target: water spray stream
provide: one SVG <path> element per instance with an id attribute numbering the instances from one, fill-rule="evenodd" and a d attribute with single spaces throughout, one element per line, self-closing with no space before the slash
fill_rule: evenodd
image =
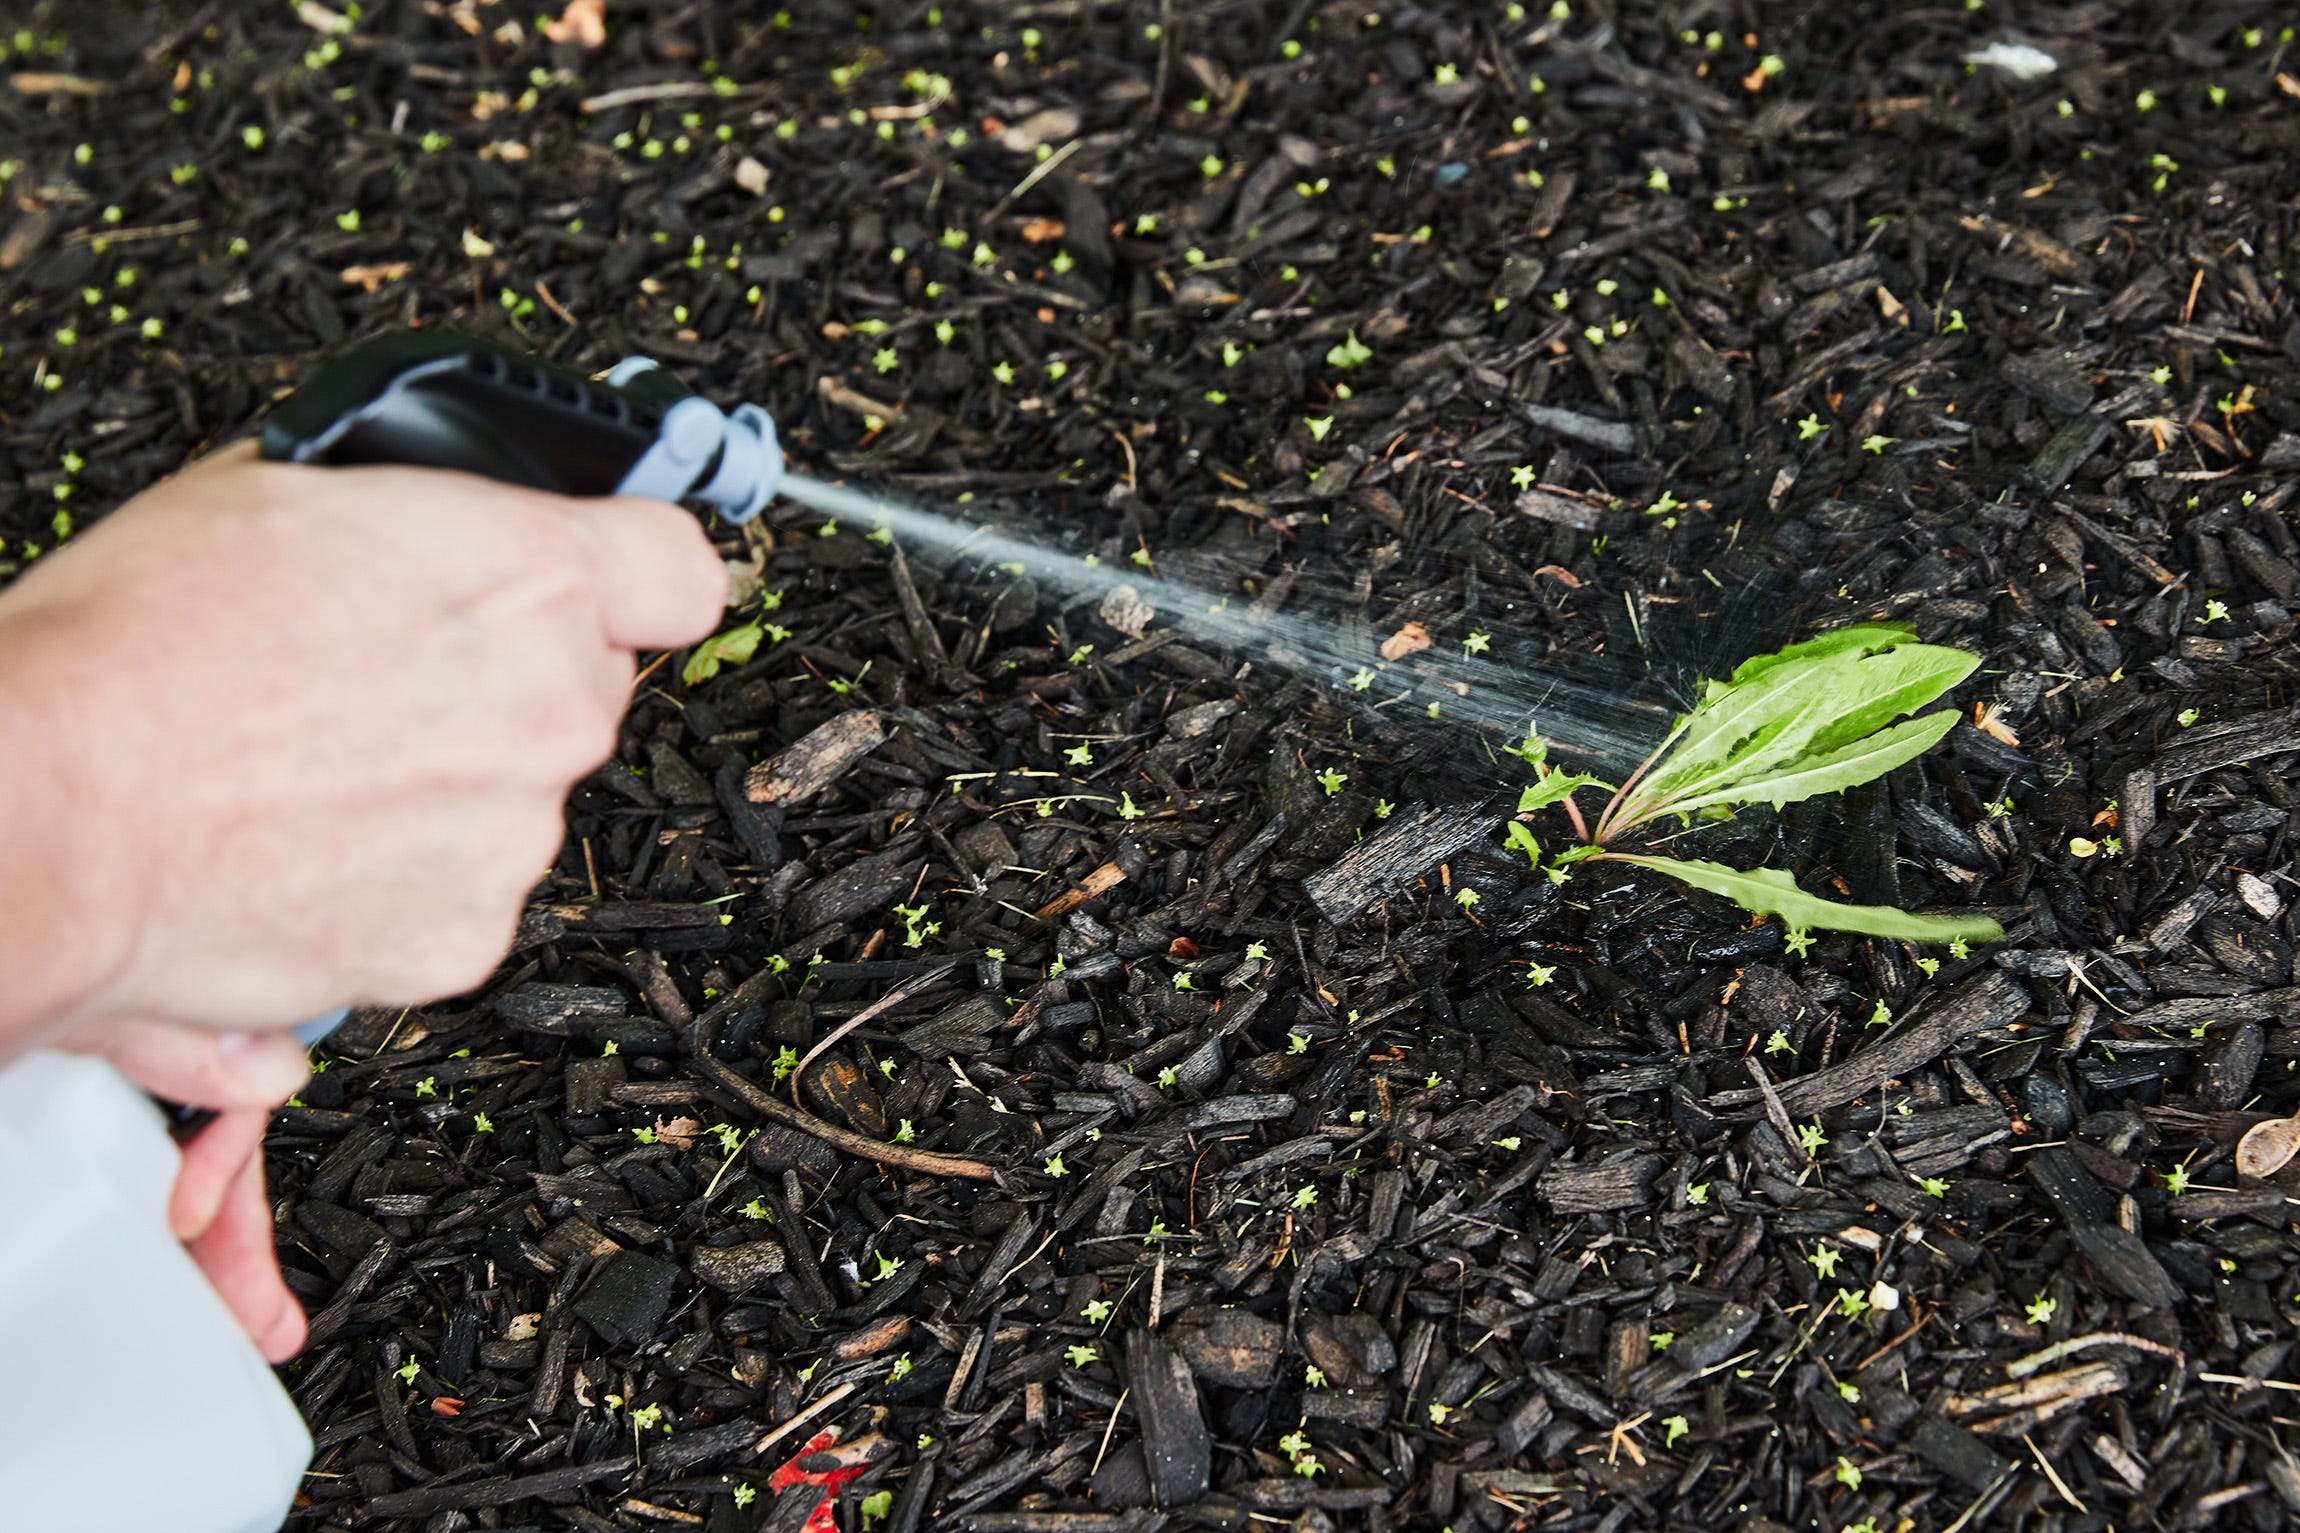
<path id="1" fill-rule="evenodd" d="M 1210 644 L 1235 648 L 1350 697 L 1371 712 L 1409 724 L 1432 722 L 1480 733 L 1494 752 L 1513 750 L 1532 732 L 1581 759 L 1620 765 L 1635 761 L 1667 730 L 1670 709 L 1628 698 L 1623 688 L 1528 671 L 1504 657 L 1490 658 L 1433 647 L 1385 660 L 1374 643 L 1327 618 L 1288 613 L 1171 580 L 1146 569 L 1123 569 L 1058 551 L 969 520 L 946 516 L 844 485 L 787 472 L 780 484 L 781 496 L 955 559 L 969 559 L 1034 577 L 1072 598 L 1146 606 L 1178 632 Z"/>

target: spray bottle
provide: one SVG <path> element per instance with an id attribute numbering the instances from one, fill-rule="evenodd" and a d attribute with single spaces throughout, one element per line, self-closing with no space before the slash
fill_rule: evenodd
<path id="1" fill-rule="evenodd" d="M 294 1405 L 168 1229 L 165 1210 L 178 1163 L 168 1117 L 103 1062 L 38 1052 L 0 1071 L 0 1339 L 15 1380 L 0 1401 L 0 1523 L 46 1529 L 168 1528 L 173 1533 L 271 1533 L 286 1515 L 312 1449 Z M 1280 640 L 1296 665 L 1347 676 L 1350 659 L 1309 633 L 1272 633 L 1254 616 L 1148 574 L 1070 560 L 981 526 L 960 527 L 912 507 L 787 471 L 771 418 L 754 404 L 723 412 L 647 359 L 632 359 L 595 379 L 446 330 L 386 334 L 337 354 L 271 415 L 261 438 L 266 458 L 322 465 L 389 463 L 451 469 L 566 495 L 626 494 L 703 505 L 733 524 L 750 520 L 778 496 L 992 561 L 1045 570 L 1074 595 L 1102 598 L 1124 586 L 1132 600 L 1195 617 L 1205 637 L 1263 649 Z M 1514 700 L 1489 720 L 1479 715 L 1481 693 L 1465 686 L 1444 689 L 1448 715 L 1501 731 L 1521 725 Z M 308 1044 L 340 1022 L 340 1013 L 298 1029 Z M 196 1130 L 199 1115 L 176 1112 L 175 1133 Z"/>
<path id="2" fill-rule="evenodd" d="M 100 1533 L 147 1528 L 179 1533 L 273 1533 L 287 1515 L 313 1449 L 294 1403 L 168 1228 L 167 1207 L 179 1162 L 175 1134 L 195 1132 L 204 1115 L 164 1111 L 101 1060 L 39 1050 L 0 1070 L 0 1334 L 11 1382 L 0 1394 L 0 1527 Z M 400 463 L 453 469 L 570 495 L 627 494 L 706 505 L 731 523 L 750 519 L 799 476 L 786 476 L 772 421 L 754 405 L 724 413 L 642 358 L 594 380 L 445 331 L 418 331 L 384 336 L 337 355 L 273 414 L 262 436 L 265 457 L 309 464 Z M 340 1012 L 297 1030 L 311 1044 L 342 1020 Z"/>

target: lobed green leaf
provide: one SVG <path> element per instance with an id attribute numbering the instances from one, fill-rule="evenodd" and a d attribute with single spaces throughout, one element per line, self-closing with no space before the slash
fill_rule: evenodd
<path id="1" fill-rule="evenodd" d="M 1594 787 L 1610 793 L 1614 786 L 1590 775 L 1551 772 L 1523 790 L 1517 808 L 1518 815 L 1526 814 L 1561 801 L 1582 787 Z"/>
<path id="2" fill-rule="evenodd" d="M 1960 939 L 1970 942 L 1998 942 L 2005 936 L 2000 924 L 1986 917 L 1921 916 L 1888 906 L 1848 905 L 1822 899 L 1799 888 L 1786 872 L 1774 869 L 1741 870 L 1710 861 L 1607 852 L 1608 860 L 1626 862 L 1653 869 L 1728 899 L 1757 915 L 1779 915 L 1790 927 L 1844 931 L 1887 939 L 1945 944 Z"/>
<path id="3" fill-rule="evenodd" d="M 1709 681 L 1705 694 L 1711 697 L 1726 689 L 1750 682 L 1781 665 L 1818 659 L 1849 651 L 1871 653 L 1916 641 L 1913 626 L 1896 623 L 1852 624 L 1741 662 L 1725 681 Z"/>

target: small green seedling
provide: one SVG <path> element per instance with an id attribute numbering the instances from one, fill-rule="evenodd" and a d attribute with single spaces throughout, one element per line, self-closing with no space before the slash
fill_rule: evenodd
<path id="1" fill-rule="evenodd" d="M 1287 1453 L 1293 1464 L 1296 1473 L 1306 1478 L 1311 1478 L 1324 1471 L 1324 1465 L 1317 1459 L 1305 1434 L 1297 1430 L 1279 1439 L 1279 1446 Z"/>
<path id="2" fill-rule="evenodd" d="M 1613 843 L 1636 829 L 1670 818 L 1685 822 L 1745 804 L 1780 806 L 1871 782 L 1932 748 L 1958 721 L 1953 709 L 1900 718 L 1933 702 L 1972 673 L 1979 657 L 1953 648 L 1921 643 L 1905 625 L 1861 623 L 1744 662 L 1725 680 L 1708 682 L 1697 706 L 1679 717 L 1661 744 L 1618 788 L 1589 775 L 1554 769 L 1529 751 L 1541 778 L 1520 795 L 1520 817 L 1557 804 L 1565 809 L 1581 842 L 1552 858 L 1555 871 L 1582 860 L 1617 860 L 1660 872 L 1731 900 L 1757 915 L 1779 915 L 1792 931 L 1838 930 L 1893 940 L 1932 942 L 2000 941 L 2003 929 L 1990 918 L 1916 915 L 1888 906 L 1849 906 L 1805 893 L 1786 872 L 1613 850 Z M 1573 795 L 1591 787 L 1612 795 L 1593 823 L 1585 819 Z"/>

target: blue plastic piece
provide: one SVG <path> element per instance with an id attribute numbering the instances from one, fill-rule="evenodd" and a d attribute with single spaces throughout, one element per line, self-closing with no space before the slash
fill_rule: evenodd
<path id="1" fill-rule="evenodd" d="M 307 1047 L 315 1045 L 328 1036 L 348 1018 L 348 1008 L 340 1008 L 299 1025 L 294 1030 L 295 1037 Z"/>
<path id="2" fill-rule="evenodd" d="M 697 500 L 709 505 L 724 521 L 739 524 L 756 517 L 778 492 L 784 473 L 784 459 L 772 420 L 759 406 L 744 404 L 729 415 L 701 396 L 689 395 L 674 402 L 664 414 L 655 441 L 626 474 L 616 492 L 670 501 Z M 631 357 L 605 375 L 608 385 L 620 387 L 660 366 L 649 358 Z"/>

